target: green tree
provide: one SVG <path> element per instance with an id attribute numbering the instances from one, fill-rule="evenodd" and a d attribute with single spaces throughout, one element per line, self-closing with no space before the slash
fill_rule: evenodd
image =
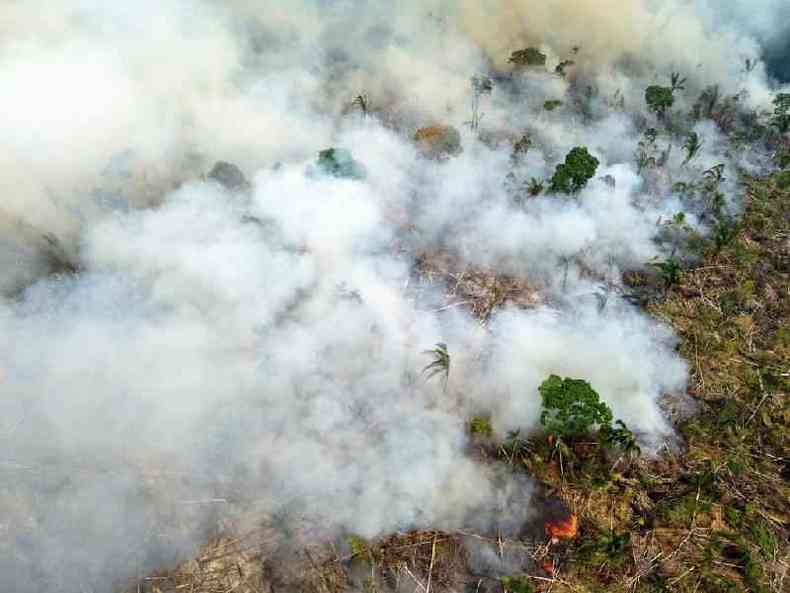
<path id="1" fill-rule="evenodd" d="M 562 438 L 578 436 L 588 433 L 596 425 L 603 427 L 609 427 L 613 418 L 611 410 L 604 402 L 600 401 L 598 393 L 594 390 L 588 382 L 580 379 L 562 378 L 556 375 L 552 375 L 541 384 L 539 390 L 542 400 L 543 411 L 540 418 L 541 424 L 550 432 Z"/>
<path id="2" fill-rule="evenodd" d="M 469 429 L 471 434 L 489 438 L 493 436 L 494 433 L 490 418 L 488 416 L 476 415 L 471 418 L 469 424 Z"/>
<path id="3" fill-rule="evenodd" d="M 531 47 L 513 52 L 507 62 L 517 65 L 515 66 L 545 66 L 546 62 L 547 56 L 534 47 Z"/>
<path id="4" fill-rule="evenodd" d="M 586 147 L 574 147 L 566 157 L 564 162 L 558 165 L 551 180 L 550 190 L 554 192 L 560 192 L 568 194 L 576 193 L 584 187 L 589 180 L 594 176 L 600 161 L 590 154 Z"/>
<path id="5" fill-rule="evenodd" d="M 622 420 L 617 420 L 614 426 L 604 426 L 601 431 L 602 442 L 609 448 L 622 450 L 625 455 L 631 458 L 637 457 L 641 455 L 641 450 L 633 433 Z"/>
<path id="6" fill-rule="evenodd" d="M 643 138 L 639 141 L 636 153 L 636 158 L 638 169 L 638 174 L 647 168 L 653 168 L 657 166 L 657 159 L 658 149 L 656 141 L 659 132 L 654 128 L 649 128 L 644 133 Z"/>
<path id="7" fill-rule="evenodd" d="M 657 269 L 662 278 L 667 289 L 674 285 L 678 284 L 682 278 L 683 272 L 681 264 L 673 255 L 663 261 L 651 262 L 650 265 Z"/>
<path id="8" fill-rule="evenodd" d="M 774 99 L 774 113 L 770 123 L 782 134 L 787 133 L 790 129 L 790 93 L 779 93 Z"/>
<path id="9" fill-rule="evenodd" d="M 534 177 L 532 177 L 527 183 L 527 191 L 530 196 L 538 196 L 543 192 L 544 188 L 544 182 Z"/>
<path id="10" fill-rule="evenodd" d="M 699 136 L 696 132 L 691 132 L 688 137 L 683 147 L 687 155 L 683 163 L 684 165 L 690 162 L 699 152 L 702 147 L 703 143 Z"/>
<path id="11" fill-rule="evenodd" d="M 645 100 L 650 110 L 660 115 L 664 114 L 666 110 L 671 108 L 674 102 L 673 89 L 670 87 L 665 87 L 657 85 L 650 85 L 645 92 Z"/>
<path id="12" fill-rule="evenodd" d="M 432 357 L 432 362 L 425 367 L 422 372 L 426 375 L 426 379 L 430 379 L 437 375 L 443 375 L 443 386 L 445 390 L 449 379 L 450 365 L 451 359 L 445 343 L 437 343 L 435 348 L 424 352 Z"/>
<path id="13" fill-rule="evenodd" d="M 671 89 L 673 93 L 678 90 L 685 90 L 685 84 L 687 79 L 681 76 L 679 72 L 671 72 Z"/>

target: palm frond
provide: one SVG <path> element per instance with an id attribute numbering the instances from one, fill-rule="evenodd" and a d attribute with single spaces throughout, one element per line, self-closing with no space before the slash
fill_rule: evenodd
<path id="1" fill-rule="evenodd" d="M 426 381 L 438 375 L 442 375 L 445 390 L 449 379 L 450 365 L 451 359 L 445 343 L 439 342 L 434 349 L 424 351 L 424 353 L 433 357 L 432 361 L 422 369 L 422 373 L 426 375 Z"/>

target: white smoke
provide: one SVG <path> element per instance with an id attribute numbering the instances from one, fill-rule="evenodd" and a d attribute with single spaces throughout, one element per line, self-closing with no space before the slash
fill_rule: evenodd
<path id="1" fill-rule="evenodd" d="M 622 272 L 669 253 L 657 240 L 657 223 L 687 209 L 690 223 L 706 229 L 692 206 L 670 190 L 656 191 L 637 171 L 633 156 L 643 127 L 654 120 L 643 108 L 643 88 L 682 66 L 694 90 L 719 81 L 725 94 L 748 88 L 751 106 L 767 106 L 771 90 L 761 69 L 740 72 L 740 56 L 722 55 L 729 43 L 752 56 L 752 31 L 716 28 L 704 10 L 674 1 L 653 12 L 648 1 L 597 3 L 596 19 L 635 43 L 584 37 L 594 29 L 584 19 L 593 3 L 554 2 L 552 11 L 529 2 L 287 2 L 261 9 L 258 2 L 142 1 L 128 6 L 87 0 L 7 3 L 0 7 L 0 188 L 4 197 L 0 212 L 0 390 L 0 589 L 11 591 L 102 591 L 191 550 L 202 535 L 244 510 L 296 524 L 306 515 L 329 533 L 356 532 L 370 537 L 398 528 L 520 522 L 531 487 L 469 457 L 465 422 L 472 413 L 490 413 L 496 432 L 536 429 L 540 411 L 537 385 L 551 373 L 585 378 L 649 446 L 672 437 L 659 400 L 685 389 L 686 370 L 668 329 L 618 298 Z M 414 259 L 438 251 L 449 252 L 466 266 L 481 266 L 526 280 L 543 295 L 542 304 L 526 310 L 507 305 L 483 326 L 462 307 L 444 309 L 440 286 L 415 286 Z M 520 176 L 547 179 L 571 147 L 584 144 L 601 162 L 596 178 L 574 199 L 546 194 L 516 208 L 503 182 L 512 170 L 511 140 L 527 132 L 534 145 L 517 169 Z M 485 144 L 463 126 L 470 116 L 470 76 L 505 63 L 510 51 L 538 43 L 559 60 L 576 44 L 582 46 L 575 80 L 535 71 L 498 84 L 483 100 Z M 684 166 L 678 145 L 666 165 L 677 180 L 725 162 L 729 205 L 737 211 L 737 169 L 759 169 L 761 155 L 736 154 L 714 126 L 698 125 L 704 148 L 693 164 Z M 442 164 L 421 158 L 410 140 L 416 127 L 437 122 L 462 128 L 463 154 Z M 363 182 L 307 173 L 319 150 L 333 145 L 349 148 L 368 173 Z M 200 176 L 218 159 L 236 162 L 253 182 L 250 193 L 233 193 Z M 426 381 L 419 372 L 430 360 L 421 352 L 445 341 L 453 358 L 448 385 Z M 345 113 L 354 94 L 368 93 L 374 117 Z M 52 242 L 56 237 L 57 255 L 74 273 L 51 276 Z M 683 27 L 668 27 L 661 17 L 672 8 Z M 602 282 L 613 288 L 603 308 L 596 296 Z M 626 100 L 623 112 L 608 106 L 617 91 Z M 567 36 L 549 28 L 558 17 L 569 26 Z M 542 109 L 550 98 L 565 102 L 557 112 Z M 687 110 L 697 95 L 690 90 L 677 106 Z M 598 92 L 584 99 L 586 82 Z"/>

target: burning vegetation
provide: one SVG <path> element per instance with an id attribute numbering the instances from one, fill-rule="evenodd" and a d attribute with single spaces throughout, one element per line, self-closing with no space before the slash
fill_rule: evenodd
<path id="1" fill-rule="evenodd" d="M 263 9 L 242 1 L 141 2 L 121 11 L 110 4 L 57 0 L 46 14 L 21 2 L 4 10 L 0 25 L 0 135 L 9 140 L 0 159 L 0 182 L 8 191 L 0 213 L 0 507 L 0 592 L 368 593 L 707 592 L 780 593 L 790 581 L 787 447 L 790 380 L 790 92 L 767 75 L 750 29 L 721 24 L 701 2 L 560 2 L 544 10 L 522 0 L 496 2 L 484 12 L 473 2 L 442 3 L 429 13 L 421 2 L 344 4 L 303 1 Z"/>

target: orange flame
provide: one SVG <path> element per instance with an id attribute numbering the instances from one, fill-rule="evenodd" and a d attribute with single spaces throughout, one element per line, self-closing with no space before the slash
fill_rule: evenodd
<path id="1" fill-rule="evenodd" d="M 564 539 L 570 540 L 576 537 L 578 530 L 578 516 L 573 512 L 567 519 L 554 521 L 548 521 L 544 523 L 544 526 L 547 534 L 551 539 L 552 543 L 556 543 Z"/>

